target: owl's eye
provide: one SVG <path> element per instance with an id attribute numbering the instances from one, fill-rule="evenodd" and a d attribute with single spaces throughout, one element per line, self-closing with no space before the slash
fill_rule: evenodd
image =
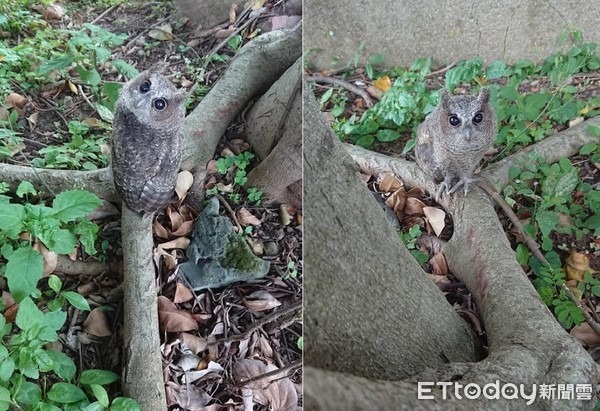
<path id="1" fill-rule="evenodd" d="M 144 94 L 148 92 L 150 89 L 151 83 L 148 81 L 146 81 L 142 83 L 139 88 L 140 92 Z"/>
<path id="2" fill-rule="evenodd" d="M 461 121 L 456 115 L 451 115 L 449 118 L 449 124 L 454 127 L 460 125 Z"/>
<path id="3" fill-rule="evenodd" d="M 155 109 L 159 110 L 163 110 L 167 105 L 167 103 L 164 99 L 160 98 L 153 100 L 153 105 Z"/>
<path id="4" fill-rule="evenodd" d="M 482 122 L 483 120 L 483 113 L 479 112 L 477 113 L 476 113 L 472 120 L 474 124 L 478 124 Z"/>

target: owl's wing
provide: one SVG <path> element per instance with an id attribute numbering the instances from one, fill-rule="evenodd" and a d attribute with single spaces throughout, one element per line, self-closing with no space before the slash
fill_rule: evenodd
<path id="1" fill-rule="evenodd" d="M 160 208 L 166 204 L 170 199 L 174 191 L 180 164 L 179 163 L 179 153 L 175 152 L 177 150 L 169 150 L 160 154 L 157 162 L 155 163 L 146 170 L 148 177 L 144 183 L 139 198 L 140 203 L 145 205 L 146 209 Z"/>
<path id="2" fill-rule="evenodd" d="M 434 181 L 437 183 L 441 182 L 445 177 L 435 151 L 435 147 L 432 140 L 432 136 L 429 130 L 421 125 L 417 131 L 417 136 L 415 148 L 415 155 L 417 163 L 422 170 L 433 177 Z"/>

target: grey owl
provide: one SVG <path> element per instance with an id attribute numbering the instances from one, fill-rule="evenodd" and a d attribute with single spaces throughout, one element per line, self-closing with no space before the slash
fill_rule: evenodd
<path id="1" fill-rule="evenodd" d="M 446 90 L 441 91 L 440 103 L 425 119 L 417 131 L 415 154 L 417 163 L 422 170 L 432 176 L 435 183 L 441 184 L 436 194 L 436 201 L 439 201 L 441 193 L 445 190 L 447 194 L 451 194 L 463 186 L 467 196 L 469 183 L 477 180 L 474 176 L 474 169 L 492 144 L 497 133 L 497 124 L 494 110 L 489 102 L 490 96 L 489 89 L 483 87 L 477 96 L 464 95 L 450 96 Z M 459 180 L 453 185 L 455 179 Z"/>
<path id="2" fill-rule="evenodd" d="M 168 79 L 152 70 L 141 73 L 123 85 L 116 103 L 111 146 L 113 175 L 116 188 L 126 206 L 139 214 L 153 213 L 163 208 L 173 195 L 181 160 L 179 131 L 184 121 L 186 93 L 182 90 L 178 90 Z"/>

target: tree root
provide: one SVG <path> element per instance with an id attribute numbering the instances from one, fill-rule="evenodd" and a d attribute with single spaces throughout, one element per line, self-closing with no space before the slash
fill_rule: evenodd
<path id="1" fill-rule="evenodd" d="M 125 392 L 141 404 L 142 410 L 167 410 L 160 348 L 157 305 L 157 292 L 153 259 L 152 215 L 140 216 L 123 205 L 121 224 L 122 236 L 122 246 L 124 251 L 124 278 L 123 282 L 124 304 L 124 364 L 123 383 Z"/>
<path id="2" fill-rule="evenodd" d="M 231 122 L 254 97 L 263 92 L 293 64 L 301 54 L 301 25 L 293 29 L 270 32 L 257 38 L 243 47 L 232 61 L 229 67 L 210 92 L 186 118 L 182 131 L 185 136 L 182 147 L 182 168 L 194 172 L 194 182 L 193 191 L 201 192 L 206 173 L 205 166 L 213 156 L 218 142 Z"/>

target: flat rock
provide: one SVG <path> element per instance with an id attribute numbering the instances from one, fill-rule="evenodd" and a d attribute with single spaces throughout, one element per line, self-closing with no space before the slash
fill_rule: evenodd
<path id="1" fill-rule="evenodd" d="M 229 219 L 218 214 L 219 208 L 218 198 L 213 197 L 205 208 L 194 229 L 191 242 L 186 251 L 187 261 L 179 265 L 179 276 L 183 275 L 194 291 L 210 288 L 216 288 L 223 287 L 238 281 L 245 281 L 264 277 L 269 271 L 270 263 L 254 255 L 251 249 L 242 236 L 235 232 L 234 227 Z"/>

